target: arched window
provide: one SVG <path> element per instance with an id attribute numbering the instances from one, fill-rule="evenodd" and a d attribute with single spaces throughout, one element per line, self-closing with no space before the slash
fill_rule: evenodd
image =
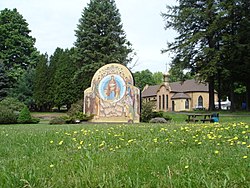
<path id="1" fill-rule="evenodd" d="M 203 107 L 203 98 L 204 97 L 200 96 L 198 98 L 198 107 Z"/>
<path id="2" fill-rule="evenodd" d="M 159 96 L 159 101 L 158 102 L 159 106 L 159 110 L 161 110 L 161 96 Z"/>
<path id="3" fill-rule="evenodd" d="M 185 109 L 189 109 L 189 99 L 186 99 L 185 104 Z"/>
<path id="4" fill-rule="evenodd" d="M 165 108 L 165 95 L 162 95 L 162 110 L 166 109 Z"/>
<path id="5" fill-rule="evenodd" d="M 167 112 L 169 107 L 168 106 L 168 95 L 166 95 L 166 108 Z"/>

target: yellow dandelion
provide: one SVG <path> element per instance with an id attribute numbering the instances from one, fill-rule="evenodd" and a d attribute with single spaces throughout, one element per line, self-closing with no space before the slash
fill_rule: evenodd
<path id="1" fill-rule="evenodd" d="M 188 169 L 190 167 L 187 165 L 186 164 L 185 169 Z"/>
<path id="2" fill-rule="evenodd" d="M 128 139 L 128 143 L 130 143 L 134 141 L 134 139 L 130 139 L 129 141 Z"/>
<path id="3" fill-rule="evenodd" d="M 237 136 L 232 139 L 237 140 L 238 140 L 238 137 Z"/>
<path id="4" fill-rule="evenodd" d="M 216 154 L 219 154 L 219 151 L 217 150 L 213 152 Z"/>
<path id="5" fill-rule="evenodd" d="M 250 148 L 250 145 L 248 145 L 247 148 Z"/>
<path id="6" fill-rule="evenodd" d="M 52 168 L 55 166 L 52 164 L 51 163 L 49 167 Z"/>
<path id="7" fill-rule="evenodd" d="M 242 131 L 242 134 L 246 134 L 246 131 Z"/>
<path id="8" fill-rule="evenodd" d="M 203 142 L 198 142 L 198 145 L 201 145 L 202 143 Z"/>
<path id="9" fill-rule="evenodd" d="M 247 129 L 250 127 L 247 125 L 244 127 Z"/>
<path id="10" fill-rule="evenodd" d="M 60 140 L 59 145 L 62 145 L 63 143 L 63 141 L 61 141 Z"/>
<path id="11" fill-rule="evenodd" d="M 247 159 L 249 157 L 247 156 L 243 156 L 243 159 Z"/>
<path id="12" fill-rule="evenodd" d="M 242 142 L 242 145 L 246 145 L 246 142 Z"/>
<path id="13" fill-rule="evenodd" d="M 80 145 L 84 144 L 83 143 L 83 141 L 80 141 Z"/>
<path id="14" fill-rule="evenodd" d="M 157 143 L 158 141 L 158 139 L 156 138 L 152 140 L 154 141 L 153 142 Z"/>
<path id="15" fill-rule="evenodd" d="M 81 149 L 83 147 L 79 146 L 78 147 L 77 149 Z"/>
<path id="16" fill-rule="evenodd" d="M 101 141 L 103 142 L 98 146 L 101 147 L 105 145 L 105 141 Z"/>
<path id="17" fill-rule="evenodd" d="M 53 144 L 55 142 L 52 140 L 51 139 L 50 144 Z"/>
<path id="18" fill-rule="evenodd" d="M 72 138 L 73 141 L 76 141 L 76 138 Z"/>

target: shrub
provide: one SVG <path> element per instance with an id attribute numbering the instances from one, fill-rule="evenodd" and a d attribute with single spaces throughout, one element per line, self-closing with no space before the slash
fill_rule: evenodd
<path id="1" fill-rule="evenodd" d="M 141 121 L 144 122 L 148 122 L 151 118 L 152 120 L 152 116 L 154 105 L 154 103 L 152 102 L 148 102 L 144 101 L 142 102 L 141 117 Z"/>
<path id="2" fill-rule="evenodd" d="M 18 115 L 17 113 L 14 113 L 14 111 L 10 109 L 6 106 L 0 106 L 0 124 L 13 124 L 17 123 L 17 119 Z"/>
<path id="3" fill-rule="evenodd" d="M 19 114 L 18 119 L 17 118 L 18 123 L 27 123 L 31 122 L 32 118 L 29 110 L 27 106 L 25 106 L 21 111 Z"/>
<path id="4" fill-rule="evenodd" d="M 32 118 L 32 117 L 29 110 L 27 106 L 25 106 L 21 111 L 19 114 L 17 121 L 18 123 L 29 124 L 34 123 L 38 123 L 41 121 L 37 118 Z"/>
<path id="5" fill-rule="evenodd" d="M 57 117 L 55 118 L 51 120 L 50 120 L 49 124 L 66 124 L 66 121 L 64 117 Z"/>
<path id="6" fill-rule="evenodd" d="M 80 111 L 82 114 L 83 110 L 83 104 L 82 100 L 80 100 L 76 102 L 77 103 L 72 104 L 70 109 L 68 110 L 67 114 L 71 117 L 75 116 L 75 115 L 79 114 Z"/>
<path id="7" fill-rule="evenodd" d="M 7 97 L 0 102 L 0 106 L 4 106 L 9 107 L 7 108 L 15 112 L 20 112 L 26 105 L 23 103 L 19 101 L 15 98 L 9 97 Z"/>

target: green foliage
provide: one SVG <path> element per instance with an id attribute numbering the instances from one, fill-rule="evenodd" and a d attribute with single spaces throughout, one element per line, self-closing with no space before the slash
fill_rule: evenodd
<path id="1" fill-rule="evenodd" d="M 71 107 L 67 113 L 67 114 L 69 117 L 67 121 L 69 123 L 76 123 L 76 121 L 87 121 L 91 120 L 94 116 L 95 115 L 88 115 L 83 113 L 83 104 L 82 100 L 80 100 L 75 103 L 71 105 Z"/>
<path id="2" fill-rule="evenodd" d="M 82 112 L 83 112 L 83 101 L 82 100 L 78 100 L 78 101 L 72 104 L 70 109 L 68 110 L 67 115 L 72 117 L 73 116 L 74 116 Z"/>
<path id="3" fill-rule="evenodd" d="M 14 112 L 20 112 L 25 106 L 25 104 L 19 101 L 18 100 L 18 99 L 10 97 L 7 97 L 1 101 L 0 102 L 0 106 L 4 106 L 9 108 L 8 109 L 12 110 Z"/>
<path id="4" fill-rule="evenodd" d="M 8 78 L 7 73 L 5 69 L 5 67 L 2 60 L 0 58 L 0 100 L 1 100 L 5 97 L 7 96 L 7 91 L 9 86 L 8 83 L 9 79 Z"/>
<path id="5" fill-rule="evenodd" d="M 117 8 L 114 0 L 91 0 L 90 2 L 84 10 L 77 26 L 76 33 L 76 40 L 75 44 L 76 50 L 76 58 L 78 70 L 75 76 L 76 82 L 81 89 L 83 90 L 90 86 L 91 79 L 96 71 L 102 66 L 111 63 L 120 63 L 126 66 L 131 60 L 129 55 L 132 51 L 131 44 L 127 41 L 125 32 L 122 27 L 121 16 Z"/>
<path id="6" fill-rule="evenodd" d="M 55 117 L 57 118 L 52 118 L 54 119 L 50 120 L 49 124 L 53 125 L 54 124 L 66 124 L 66 118 L 64 117 Z"/>
<path id="7" fill-rule="evenodd" d="M 31 122 L 32 118 L 29 110 L 27 106 L 25 106 L 20 112 L 18 118 L 18 123 L 27 123 Z"/>
<path id="8" fill-rule="evenodd" d="M 73 80 L 73 76 L 76 70 L 76 68 L 73 62 L 74 62 L 72 57 L 74 52 L 74 49 L 68 50 L 62 50 L 58 48 L 55 52 L 53 56 L 51 58 L 51 63 L 49 67 L 51 76 L 51 82 L 50 93 L 51 97 L 53 100 L 54 105 L 60 107 L 63 105 L 67 105 L 67 107 L 71 105 L 76 99 L 76 98 L 80 96 L 76 94 L 82 92 L 78 90 L 78 89 L 74 81 Z M 52 74 L 53 71 L 53 76 Z"/>
<path id="9" fill-rule="evenodd" d="M 191 70 L 192 73 L 196 73 L 200 80 L 209 82 L 209 93 L 210 97 L 209 108 L 213 110 L 214 83 L 218 82 L 218 91 L 221 92 L 221 86 L 229 88 L 229 89 L 233 95 L 233 86 L 235 82 L 242 83 L 246 86 L 249 82 L 250 67 L 249 64 L 250 57 L 249 52 L 250 46 L 250 36 L 249 31 L 250 25 L 249 21 L 250 17 L 249 10 L 250 5 L 248 1 L 244 0 L 234 1 L 218 1 L 214 0 L 208 1 L 198 1 L 188 0 L 184 1 L 179 1 L 179 5 L 170 7 L 168 5 L 168 13 L 162 15 L 166 22 L 166 28 L 172 28 L 178 32 L 174 42 L 168 44 L 168 49 L 162 52 L 171 51 L 176 54 L 173 61 L 174 67 Z M 219 93 L 220 97 L 226 94 Z M 250 93 L 246 98 L 250 99 Z M 232 100 L 232 108 L 234 105 L 234 101 Z M 227 92 L 229 90 L 223 90 Z"/>
<path id="10" fill-rule="evenodd" d="M 156 83 L 154 79 L 153 74 L 150 70 L 146 69 L 147 70 L 139 71 L 138 71 L 134 73 L 133 74 L 135 81 L 135 86 L 139 88 L 140 90 L 144 90 L 143 89 L 147 84 L 150 85 L 156 85 Z"/>
<path id="11" fill-rule="evenodd" d="M 162 84 L 163 80 L 163 73 L 161 72 L 157 72 L 153 73 L 154 86 L 155 85 L 157 85 Z"/>
<path id="12" fill-rule="evenodd" d="M 158 118 L 163 118 L 167 121 L 172 120 L 172 119 L 168 114 L 168 113 L 162 111 L 156 112 L 158 111 L 154 111 L 153 113 L 152 111 L 152 116 L 151 114 L 152 118 L 160 117 Z"/>
<path id="13" fill-rule="evenodd" d="M 18 99 L 18 100 L 22 102 L 31 108 L 35 105 L 34 103 L 34 99 L 33 95 L 34 91 L 34 87 L 35 69 L 33 68 L 29 68 L 28 70 L 23 73 L 23 74 L 18 80 L 14 87 L 9 94 L 9 96 L 11 96 Z"/>
<path id="14" fill-rule="evenodd" d="M 89 115 L 87 114 L 82 113 L 84 112 L 80 112 L 71 117 L 74 123 L 75 122 L 78 120 L 81 121 L 88 121 L 92 119 L 93 119 L 94 115 L 94 114 Z"/>
<path id="15" fill-rule="evenodd" d="M 153 118 L 163 118 L 167 121 L 173 120 L 172 119 L 172 118 L 167 112 L 159 111 L 160 112 L 154 111 L 155 105 L 156 104 L 152 101 L 148 101 L 150 102 L 143 101 L 142 103 L 141 116 L 141 121 L 144 122 L 148 122 Z"/>
<path id="16" fill-rule="evenodd" d="M 0 124 L 13 124 L 17 123 L 17 119 L 18 115 L 17 113 L 13 113 L 15 112 L 11 109 L 7 107 L 9 106 L 0 105 Z"/>
<path id="17" fill-rule="evenodd" d="M 175 60 L 174 60 L 169 71 L 169 73 L 170 77 L 169 75 L 170 80 L 168 81 L 173 82 L 184 81 L 189 79 L 193 79 L 195 77 L 191 75 L 193 74 L 192 73 L 188 71 L 189 72 L 183 72 L 185 71 L 185 67 L 180 63 L 175 62 Z"/>
<path id="18" fill-rule="evenodd" d="M 49 88 L 50 80 L 48 74 L 48 58 L 47 54 L 44 55 L 40 55 L 38 59 L 38 63 L 36 67 L 35 73 L 34 84 L 34 98 L 35 102 L 39 109 L 39 110 L 44 111 L 49 109 L 50 108 L 49 104 L 53 103 L 50 101 L 52 101 L 49 97 Z"/>
<path id="19" fill-rule="evenodd" d="M 153 101 L 149 102 L 144 101 L 142 102 L 141 113 L 141 121 L 144 122 L 150 122 L 148 121 L 152 118 L 153 110 L 155 105 Z"/>
<path id="20" fill-rule="evenodd" d="M 33 118 L 31 115 L 29 110 L 27 106 L 25 106 L 21 111 L 18 116 L 17 122 L 21 124 L 35 124 L 40 122 L 40 119 L 38 118 Z"/>
<path id="21" fill-rule="evenodd" d="M 22 74 L 24 70 L 35 63 L 34 59 L 37 52 L 34 46 L 36 40 L 31 36 L 29 35 L 31 31 L 28 29 L 28 24 L 21 14 L 15 9 L 11 10 L 6 8 L 6 9 L 0 11 L 0 31 L 1 35 L 0 36 L 0 59 L 2 59 L 6 69 L 9 81 L 7 86 L 11 87 Z"/>

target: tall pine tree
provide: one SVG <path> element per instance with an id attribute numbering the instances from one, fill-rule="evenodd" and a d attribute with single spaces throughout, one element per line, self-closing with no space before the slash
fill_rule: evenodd
<path id="1" fill-rule="evenodd" d="M 121 20 L 121 16 L 117 8 L 114 0 L 90 0 L 90 2 L 84 10 L 77 26 L 76 35 L 77 39 L 75 43 L 76 51 L 77 49 L 76 58 L 78 69 L 76 76 L 77 82 L 81 84 L 80 89 L 84 89 L 90 86 L 90 82 L 95 72 L 102 66 L 106 64 L 113 63 L 120 63 L 126 66 L 131 60 L 128 55 L 132 52 L 131 44 L 127 41 L 125 33 L 122 26 Z"/>
<path id="2" fill-rule="evenodd" d="M 5 68 L 5 67 L 2 60 L 0 58 L 0 101 L 5 97 L 7 96 L 8 82 L 9 81 L 8 78 Z"/>
<path id="3" fill-rule="evenodd" d="M 50 81 L 48 75 L 48 58 L 47 54 L 43 55 L 40 55 L 40 58 L 39 56 L 38 61 L 35 72 L 34 85 L 34 99 L 37 106 L 38 110 L 42 111 L 46 111 L 50 109 L 51 107 L 51 100 L 49 97 L 49 87 Z"/>
<path id="4" fill-rule="evenodd" d="M 54 56 L 53 60 L 57 59 L 57 68 L 54 75 L 53 79 L 53 83 L 51 89 L 51 90 L 53 94 L 53 100 L 54 104 L 58 107 L 59 111 L 62 105 L 66 105 L 68 110 L 70 108 L 71 104 L 77 100 L 76 95 L 77 97 L 77 91 L 75 85 L 73 81 L 73 76 L 76 70 L 76 68 L 73 63 L 73 61 L 74 47 L 70 50 L 67 49 L 61 52 L 59 56 Z"/>

